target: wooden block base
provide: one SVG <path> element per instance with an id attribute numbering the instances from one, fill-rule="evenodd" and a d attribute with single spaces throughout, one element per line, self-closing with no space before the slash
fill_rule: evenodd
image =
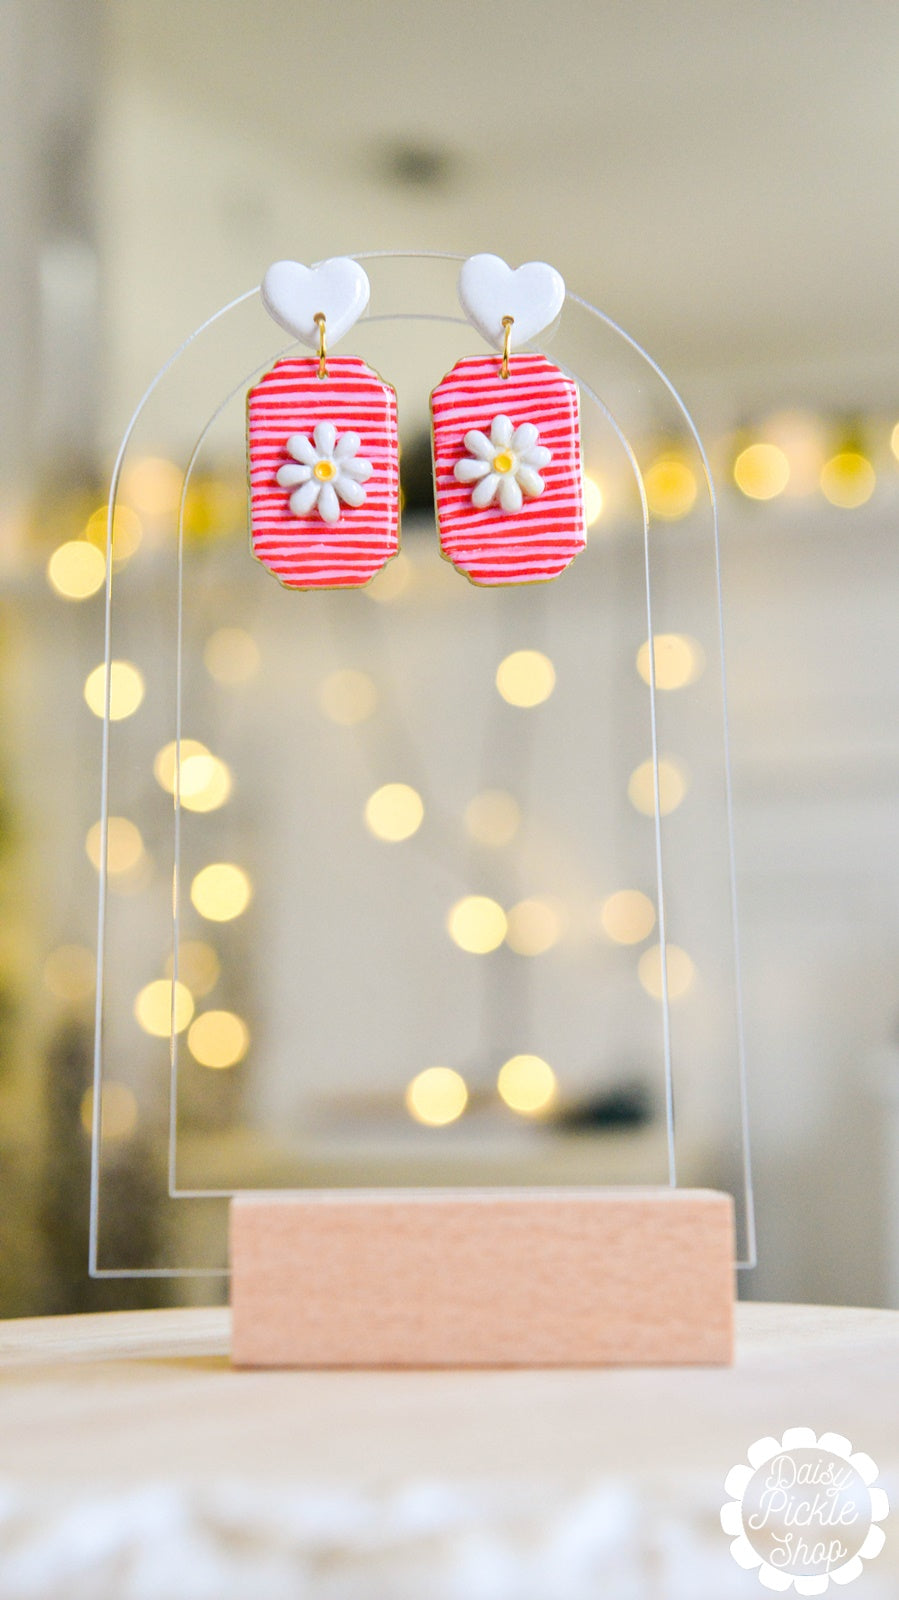
<path id="1" fill-rule="evenodd" d="M 733 1203 L 729 1195 L 705 1190 L 624 1188 L 579 1190 L 439 1190 L 244 1193 L 231 1201 L 232 1362 L 237 1366 L 360 1367 L 444 1367 L 729 1364 L 733 1347 L 734 1255 Z"/>

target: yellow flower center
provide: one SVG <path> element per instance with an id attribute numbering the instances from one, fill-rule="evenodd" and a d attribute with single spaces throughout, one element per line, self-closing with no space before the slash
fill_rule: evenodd
<path id="1" fill-rule="evenodd" d="M 319 481 L 326 482 L 332 480 L 336 475 L 336 467 L 332 460 L 321 460 L 313 467 L 313 474 Z"/>
<path id="2" fill-rule="evenodd" d="M 507 473 L 512 470 L 514 463 L 514 456 L 508 451 L 502 451 L 494 456 L 492 464 L 495 471 L 502 474 Z"/>

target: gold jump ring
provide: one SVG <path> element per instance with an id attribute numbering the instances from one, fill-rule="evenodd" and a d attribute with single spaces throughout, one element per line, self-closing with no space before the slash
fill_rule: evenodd
<path id="1" fill-rule="evenodd" d="M 326 318 L 323 312 L 315 313 L 314 320 L 319 330 L 318 365 L 318 379 L 323 380 L 326 376 L 326 358 L 327 354 L 326 333 Z"/>
<path id="2" fill-rule="evenodd" d="M 509 362 L 511 338 L 511 332 L 515 317 L 505 315 L 502 319 L 502 324 L 504 331 L 502 358 L 500 373 L 501 379 L 508 379 L 510 375 Z"/>

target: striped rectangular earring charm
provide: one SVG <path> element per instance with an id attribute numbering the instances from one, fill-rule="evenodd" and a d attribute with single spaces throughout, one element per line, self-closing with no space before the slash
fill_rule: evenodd
<path id="1" fill-rule="evenodd" d="M 559 576 L 586 544 L 577 384 L 540 353 L 511 354 L 511 338 L 531 339 L 559 314 L 565 291 L 561 277 L 544 263 L 530 263 L 514 272 L 499 257 L 477 256 L 464 263 L 458 293 L 469 318 L 502 355 L 460 359 L 431 395 L 436 506 L 442 555 L 476 585 L 495 586 L 547 581 Z"/>
<path id="2" fill-rule="evenodd" d="M 337 258 L 311 270 L 295 262 L 278 262 L 266 273 L 261 298 L 272 316 L 304 343 L 318 346 L 315 358 L 283 358 L 250 390 L 247 401 L 247 438 L 252 554 L 288 588 L 304 589 L 363 587 L 399 550 L 399 457 L 395 391 L 357 356 L 330 357 L 327 348 L 355 322 L 367 304 L 370 289 L 363 268 L 348 258 Z"/>

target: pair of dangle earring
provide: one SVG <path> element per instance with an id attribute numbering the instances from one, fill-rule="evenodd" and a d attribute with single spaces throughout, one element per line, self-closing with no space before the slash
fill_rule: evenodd
<path id="1" fill-rule="evenodd" d="M 360 264 L 338 257 L 313 270 L 292 262 L 275 263 L 262 282 L 262 300 L 273 318 L 316 352 L 315 359 L 282 359 L 247 396 L 252 553 L 287 586 L 304 589 L 364 586 L 399 550 L 399 486 L 395 391 L 358 357 L 331 357 L 327 350 L 359 319 L 368 302 L 371 287 Z M 495 586 L 542 581 L 557 577 L 586 544 L 576 384 L 538 352 L 512 353 L 512 344 L 530 340 L 559 317 L 566 289 L 560 275 L 544 263 L 530 263 L 513 272 L 499 257 L 484 255 L 469 258 L 460 272 L 459 297 L 468 318 L 500 355 L 459 360 L 431 395 L 436 505 L 442 555 L 477 585 Z"/>

